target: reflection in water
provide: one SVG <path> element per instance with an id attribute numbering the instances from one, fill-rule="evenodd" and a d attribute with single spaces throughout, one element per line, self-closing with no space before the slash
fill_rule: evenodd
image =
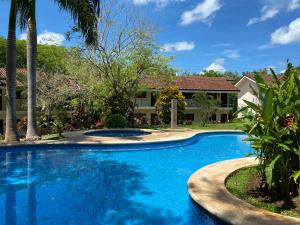
<path id="1" fill-rule="evenodd" d="M 48 146 L 41 149 L 34 149 L 26 147 L 25 151 L 17 150 L 12 152 L 0 151 L 0 219 L 0 225 L 51 225 L 55 224 L 82 225 L 141 225 L 216 225 L 221 224 L 212 219 L 191 201 L 186 190 L 186 184 L 190 175 L 199 168 L 215 161 L 229 159 L 243 156 L 251 150 L 249 145 L 245 145 L 235 136 L 227 136 L 223 138 L 219 136 L 215 138 L 200 139 L 194 144 L 165 150 L 145 151 L 139 151 L 105 152 L 99 151 L 99 147 L 72 147 Z"/>
<path id="2" fill-rule="evenodd" d="M 13 175 L 14 167 L 16 159 L 14 154 L 10 152 L 7 152 L 6 155 L 5 163 L 6 165 L 6 176 L 8 180 L 6 187 L 6 197 L 5 208 L 6 212 L 5 217 L 5 224 L 8 225 L 16 225 L 17 222 L 16 217 L 16 190 L 14 185 L 9 182 L 9 177 L 10 179 Z"/>
<path id="3" fill-rule="evenodd" d="M 27 154 L 27 180 L 28 200 L 28 210 L 27 214 L 28 218 L 28 225 L 35 225 L 37 224 L 36 219 L 36 190 L 35 183 L 36 183 L 34 175 L 35 173 L 34 162 L 35 164 L 35 154 L 37 153 L 30 151 L 28 151 Z"/>

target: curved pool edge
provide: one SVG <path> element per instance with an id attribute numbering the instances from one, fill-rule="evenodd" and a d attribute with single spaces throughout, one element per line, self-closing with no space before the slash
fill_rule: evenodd
<path id="1" fill-rule="evenodd" d="M 229 224 L 238 225 L 254 225 L 252 224 L 261 225 L 300 225 L 300 219 L 295 218 L 274 213 L 261 209 L 243 201 L 230 193 L 225 186 L 225 182 L 228 176 L 235 171 L 243 167 L 251 166 L 258 164 L 254 157 L 249 157 L 247 158 L 242 158 L 223 161 L 211 164 L 200 169 L 193 174 L 191 176 L 188 181 L 188 191 L 190 196 L 199 206 L 212 215 Z"/>
<path id="2" fill-rule="evenodd" d="M 88 131 L 83 131 L 67 132 L 70 133 L 76 134 L 74 138 L 67 136 L 66 138 L 59 140 L 36 141 L 28 142 L 21 142 L 6 144 L 0 144 L 0 150 L 6 148 L 20 147 L 41 146 L 62 146 L 66 145 L 79 146 L 109 146 L 116 145 L 114 146 L 123 145 L 136 145 L 165 144 L 180 143 L 185 145 L 184 141 L 185 142 L 193 142 L 196 137 L 200 135 L 215 133 L 227 133 L 244 134 L 244 132 L 239 130 L 206 130 L 208 131 L 200 130 L 194 130 L 190 132 L 177 132 L 179 133 L 171 132 L 157 132 L 160 134 L 170 134 L 166 136 L 160 136 L 157 138 L 150 139 L 146 136 L 152 136 L 151 135 L 136 137 L 141 140 L 135 140 L 135 137 L 124 137 L 120 138 L 110 137 L 95 137 L 97 141 L 91 141 L 89 135 L 84 137 L 84 133 Z M 78 133 L 79 135 L 80 138 L 78 138 Z"/>
<path id="3" fill-rule="evenodd" d="M 83 133 L 83 135 L 89 136 L 92 137 L 98 137 L 102 138 L 109 137 L 120 137 L 124 138 L 133 137 L 138 137 L 152 134 L 155 131 L 148 129 L 130 128 L 115 128 L 113 129 L 103 129 L 93 130 L 89 130 Z M 124 135 L 128 134 L 128 136 L 118 136 L 118 132 L 123 132 L 124 134 Z M 114 136 L 114 133 L 117 133 L 116 136 Z"/>

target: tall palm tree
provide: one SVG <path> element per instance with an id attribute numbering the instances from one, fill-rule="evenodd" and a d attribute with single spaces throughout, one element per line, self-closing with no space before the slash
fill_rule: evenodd
<path id="1" fill-rule="evenodd" d="M 16 27 L 17 5 L 17 0 L 11 0 L 8 31 L 7 41 L 6 64 L 6 90 L 7 94 L 6 101 L 6 124 L 5 141 L 10 142 L 19 141 L 16 126 Z"/>
<path id="2" fill-rule="evenodd" d="M 35 10 L 36 12 L 36 0 L 25 0 L 20 2 L 18 8 L 20 12 L 21 24 L 21 28 L 24 28 L 27 24 L 27 68 L 28 90 L 28 123 L 26 135 L 26 140 L 34 140 L 40 137 L 39 136 L 37 131 L 36 114 L 36 70 L 37 48 L 37 42 L 36 19 Z M 71 0 L 55 0 L 55 1 L 61 9 L 66 11 L 70 13 L 77 26 L 77 30 L 83 34 L 85 41 L 87 45 L 92 45 L 97 43 L 97 32 L 98 18 L 100 11 L 100 0 L 81 0 L 77 1 Z M 27 18 L 26 20 L 22 20 L 22 18 Z"/>

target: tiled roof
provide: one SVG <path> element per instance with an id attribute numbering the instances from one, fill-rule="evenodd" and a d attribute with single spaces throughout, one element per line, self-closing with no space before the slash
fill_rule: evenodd
<path id="1" fill-rule="evenodd" d="M 55 80 L 51 80 L 57 82 L 63 82 L 68 84 L 68 86 L 69 86 L 76 90 L 82 88 L 77 84 L 76 77 L 62 74 L 54 74 L 54 76 L 50 78 Z M 27 72 L 26 68 L 18 68 L 16 72 L 16 83 L 18 87 L 26 86 L 27 78 Z M 0 68 L 0 86 L 6 86 L 6 69 L 4 68 Z M 37 72 L 37 81 L 46 80 L 44 79 L 49 79 L 44 72 Z"/>
<path id="2" fill-rule="evenodd" d="M 260 74 L 265 83 L 269 85 L 274 84 L 275 81 L 272 75 L 264 74 Z M 255 81 L 255 77 L 254 74 L 248 73 L 250 74 L 246 74 L 245 76 Z M 283 79 L 283 78 L 282 74 L 281 76 L 278 76 L 279 81 L 280 80 Z"/>
<path id="3" fill-rule="evenodd" d="M 176 76 L 172 77 L 156 76 L 145 76 L 141 81 L 141 82 L 145 87 L 150 88 L 155 88 L 160 89 L 169 86 L 177 86 L 181 90 L 185 90 L 206 91 L 239 91 L 227 78 L 221 77 L 212 77 L 190 76 Z"/>
<path id="4" fill-rule="evenodd" d="M 17 86 L 22 86 L 24 85 L 23 81 L 25 80 L 20 78 L 26 77 L 27 71 L 25 68 L 19 68 L 16 70 L 17 82 Z M 0 68 L 0 86 L 6 86 L 6 69 L 4 68 Z"/>

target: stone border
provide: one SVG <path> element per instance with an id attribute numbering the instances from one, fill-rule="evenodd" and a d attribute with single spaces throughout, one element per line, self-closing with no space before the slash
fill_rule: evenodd
<path id="1" fill-rule="evenodd" d="M 174 129 L 169 131 L 160 130 L 142 129 L 138 129 L 151 132 L 151 134 L 141 136 L 129 137 L 106 137 L 88 136 L 83 134 L 87 132 L 95 131 L 97 130 L 87 130 L 67 132 L 62 135 L 66 136 L 62 139 L 56 140 L 29 141 L 25 141 L 8 144 L 4 143 L 0 144 L 0 147 L 11 146 L 35 145 L 42 144 L 93 144 L 97 145 L 102 144 L 124 144 L 147 143 L 154 143 L 174 141 L 183 141 L 194 137 L 195 135 L 203 133 L 228 132 L 231 133 L 239 133 L 243 131 L 237 130 L 185 130 L 183 131 L 178 129 Z M 129 129 L 132 130 L 139 130 L 137 129 Z"/>
<path id="2" fill-rule="evenodd" d="M 249 166 L 258 164 L 257 163 L 254 158 L 243 158 L 239 159 L 229 160 L 212 164 L 209 165 L 195 172 L 188 180 L 188 191 L 192 199 L 208 212 L 227 223 L 235 225 L 300 225 L 300 219 L 282 215 L 270 212 L 256 207 L 243 201 L 229 193 L 225 186 L 225 182 L 228 176 L 233 172 L 243 167 Z"/>

